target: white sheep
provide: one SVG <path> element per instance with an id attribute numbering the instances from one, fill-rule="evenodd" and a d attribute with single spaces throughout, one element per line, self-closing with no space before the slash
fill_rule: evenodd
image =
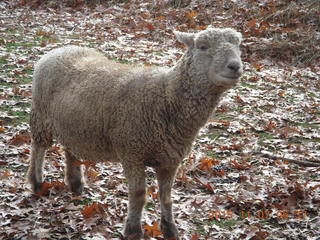
<path id="1" fill-rule="evenodd" d="M 179 163 L 189 153 L 192 143 L 200 128 L 204 125 L 217 104 L 222 93 L 236 84 L 243 70 L 240 55 L 241 34 L 231 29 L 210 28 L 196 33 L 175 32 L 177 39 L 189 48 L 173 68 L 148 67 L 125 65 L 108 60 L 104 55 L 91 49 L 71 46 L 54 50 L 42 57 L 35 67 L 32 92 L 32 108 L 30 124 L 32 135 L 32 151 L 28 177 L 34 192 L 40 192 L 43 180 L 43 163 L 45 152 L 52 144 L 54 138 L 65 147 L 66 167 L 66 179 L 72 192 L 79 194 L 83 191 L 84 184 L 82 168 L 74 162 L 80 159 L 94 161 L 108 161 L 121 162 L 129 185 L 129 210 L 123 235 L 128 239 L 140 239 L 143 235 L 141 227 L 141 215 L 145 200 L 145 169 L 149 166 L 155 169 L 159 187 L 161 207 L 161 229 L 165 238 L 179 239 L 172 212 L 171 190 Z"/>

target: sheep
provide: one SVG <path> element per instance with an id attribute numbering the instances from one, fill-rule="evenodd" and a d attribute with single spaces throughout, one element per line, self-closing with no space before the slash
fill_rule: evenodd
<path id="1" fill-rule="evenodd" d="M 32 150 L 28 178 L 34 192 L 40 192 L 43 180 L 43 165 L 45 152 L 51 146 L 54 139 L 64 146 L 66 162 L 66 181 L 71 191 L 80 195 L 84 188 L 83 169 L 76 162 L 80 159 L 88 161 L 112 161 L 121 163 L 128 183 L 129 206 L 124 232 L 126 239 L 140 239 L 143 235 L 141 224 L 142 209 L 145 203 L 145 171 L 146 167 L 154 167 L 159 187 L 161 214 L 161 230 L 165 238 L 179 239 L 178 231 L 175 225 L 172 211 L 171 190 L 179 164 L 190 151 L 193 142 L 199 130 L 207 121 L 223 93 L 237 83 L 243 71 L 239 46 L 242 40 L 242 34 L 230 28 L 220 29 L 211 27 L 196 33 L 173 32 L 178 41 L 186 45 L 187 50 L 173 68 L 138 66 L 118 63 L 110 60 L 102 54 L 92 49 L 75 46 L 69 46 L 53 50 L 41 58 L 35 67 L 32 90 L 32 105 L 30 121 L 30 127 L 32 135 Z"/>

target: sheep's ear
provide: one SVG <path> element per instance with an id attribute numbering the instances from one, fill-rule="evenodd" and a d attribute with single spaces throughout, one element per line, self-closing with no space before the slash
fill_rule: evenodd
<path id="1" fill-rule="evenodd" d="M 242 40 L 242 34 L 240 32 L 236 32 L 236 35 L 239 41 L 239 46 L 241 44 Z"/>
<path id="2" fill-rule="evenodd" d="M 174 31 L 174 33 L 178 41 L 185 44 L 187 47 L 192 48 L 194 47 L 194 38 L 195 34 L 191 33 L 180 32 L 178 31 Z"/>

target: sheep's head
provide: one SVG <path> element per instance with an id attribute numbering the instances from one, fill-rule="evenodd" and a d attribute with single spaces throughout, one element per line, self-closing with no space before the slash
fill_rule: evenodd
<path id="1" fill-rule="evenodd" d="M 230 28 L 222 29 L 208 27 L 206 30 L 195 33 L 190 33 L 174 32 L 178 40 L 183 43 L 189 48 L 192 58 L 193 69 L 195 69 L 197 73 L 195 74 L 204 74 L 209 82 L 214 86 L 225 88 L 228 88 L 236 84 L 240 77 L 243 71 L 243 68 L 240 56 L 241 53 L 239 48 L 242 38 L 242 34 Z"/>

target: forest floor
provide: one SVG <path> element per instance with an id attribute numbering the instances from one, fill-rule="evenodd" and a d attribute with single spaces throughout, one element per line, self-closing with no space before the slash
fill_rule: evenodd
<path id="1" fill-rule="evenodd" d="M 126 64 L 158 65 L 172 66 L 185 50 L 174 38 L 172 30 L 195 31 L 204 29 L 210 24 L 216 27 L 233 27 L 243 33 L 244 40 L 242 48 L 245 71 L 238 86 L 228 91 L 208 122 L 201 130 L 188 157 L 183 161 L 173 188 L 173 197 L 175 218 L 182 240 L 222 239 L 300 239 L 313 240 L 320 239 L 320 175 L 319 171 L 320 157 L 320 51 L 319 20 L 320 4 L 316 1 L 274 1 L 270 0 L 252 1 L 193 1 L 187 6 L 173 7 L 162 1 L 110 1 L 106 4 L 88 7 L 81 1 L 67 1 L 64 6 L 53 0 L 39 1 L 25 1 L 0 1 L 0 239 L 122 239 L 122 231 L 127 211 L 127 186 L 120 164 L 101 163 L 86 166 L 87 187 L 82 197 L 74 197 L 67 189 L 63 182 L 64 156 L 62 147 L 56 143 L 47 153 L 45 171 L 45 188 L 41 196 L 34 196 L 25 181 L 30 154 L 30 133 L 28 125 L 31 101 L 31 86 L 34 63 L 45 53 L 54 48 L 71 44 L 97 48 L 116 61 Z M 160 216 L 158 190 L 152 169 L 148 169 L 148 194 L 143 219 L 144 239 L 164 239 L 158 227 Z"/>

